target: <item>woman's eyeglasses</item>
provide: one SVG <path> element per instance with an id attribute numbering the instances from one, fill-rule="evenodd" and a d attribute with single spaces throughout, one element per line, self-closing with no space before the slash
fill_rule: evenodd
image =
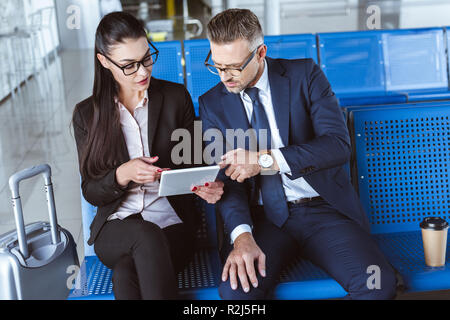
<path id="1" fill-rule="evenodd" d="M 154 51 L 155 52 L 150 53 L 150 47 L 149 49 L 144 57 L 141 61 L 138 61 L 132 62 L 123 66 L 120 65 L 114 61 L 106 55 L 104 55 L 107 59 L 120 69 L 121 69 L 125 76 L 130 76 L 138 71 L 141 65 L 144 67 L 149 67 L 155 64 L 157 61 L 159 54 L 159 52 L 153 44 L 149 41 L 148 42 L 150 46 L 151 46 Z"/>
<path id="2" fill-rule="evenodd" d="M 240 76 L 242 72 L 245 68 L 251 61 L 254 57 L 259 49 L 263 44 L 261 44 L 252 52 L 248 58 L 241 66 L 242 67 L 235 67 L 237 68 L 230 67 L 222 68 L 215 65 L 209 64 L 209 61 L 213 52 L 210 51 L 204 63 L 210 72 L 216 75 L 220 75 L 220 72 L 224 72 L 236 78 Z"/>

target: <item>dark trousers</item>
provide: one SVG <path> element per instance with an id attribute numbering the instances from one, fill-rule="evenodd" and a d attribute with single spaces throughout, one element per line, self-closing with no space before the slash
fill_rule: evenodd
<path id="1" fill-rule="evenodd" d="M 101 262 L 113 271 L 112 281 L 115 298 L 119 300 L 151 300 L 178 299 L 177 273 L 183 269 L 190 259 L 193 253 L 194 233 L 189 231 L 184 224 L 173 225 L 163 229 L 153 223 L 143 220 L 141 215 L 134 215 L 122 220 L 111 220 L 104 225 L 95 242 L 94 249 Z"/>
<path id="2" fill-rule="evenodd" d="M 261 277 L 255 265 L 259 284 L 257 288 L 250 287 L 250 291 L 246 294 L 242 289 L 238 278 L 239 286 L 237 290 L 231 290 L 229 278 L 220 284 L 219 293 L 223 299 L 270 299 L 283 269 L 296 258 L 300 255 L 321 268 L 333 278 L 348 292 L 347 299 L 390 299 L 395 297 L 396 291 L 396 277 L 394 271 L 369 234 L 354 221 L 341 214 L 323 200 L 314 200 L 306 204 L 291 205 L 289 218 L 283 227 L 279 228 L 266 219 L 262 207 L 258 207 L 254 211 L 254 222 L 253 235 L 257 244 L 266 256 L 266 278 Z M 373 286 L 374 282 L 369 279 L 373 273 L 373 268 L 369 266 L 379 267 L 380 286 Z M 228 237 L 224 243 L 222 259 L 226 259 L 232 248 Z"/>

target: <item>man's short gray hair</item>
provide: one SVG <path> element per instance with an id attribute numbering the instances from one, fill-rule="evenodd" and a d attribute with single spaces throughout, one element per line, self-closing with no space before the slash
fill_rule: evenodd
<path id="1" fill-rule="evenodd" d="M 228 9 L 218 14 L 208 23 L 207 30 L 207 37 L 211 42 L 219 44 L 229 43 L 241 39 L 247 40 L 249 43 L 251 51 L 264 42 L 264 37 L 262 29 L 257 16 L 251 11 L 247 9 Z"/>

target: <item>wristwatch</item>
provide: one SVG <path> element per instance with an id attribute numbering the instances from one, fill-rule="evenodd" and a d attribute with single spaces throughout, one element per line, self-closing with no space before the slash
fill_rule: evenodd
<path id="1" fill-rule="evenodd" d="M 271 154 L 270 150 L 266 150 L 260 152 L 258 160 L 258 164 L 261 166 L 261 170 L 264 171 L 272 170 L 272 167 L 274 163 L 274 160 Z"/>

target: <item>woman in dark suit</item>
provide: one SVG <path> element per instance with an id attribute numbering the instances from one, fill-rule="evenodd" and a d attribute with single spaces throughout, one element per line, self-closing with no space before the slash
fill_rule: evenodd
<path id="1" fill-rule="evenodd" d="M 116 299 L 173 299 L 177 297 L 176 273 L 183 269 L 193 252 L 193 243 L 199 218 L 194 202 L 194 194 L 168 197 L 158 197 L 159 179 L 163 170 L 178 169 L 194 166 L 190 163 L 175 165 L 170 152 L 177 143 L 171 141 L 172 132 L 177 129 L 187 129 L 193 138 L 194 124 L 194 110 L 190 95 L 182 85 L 152 78 L 152 65 L 157 62 L 158 51 L 147 39 L 146 32 L 138 20 L 128 13 L 117 12 L 105 16 L 99 24 L 96 35 L 94 95 L 76 105 L 73 116 L 73 123 L 82 180 L 82 191 L 86 200 L 99 208 L 91 226 L 89 245 L 94 244 L 95 251 L 101 262 L 113 270 L 113 288 Z M 195 193 L 210 203 L 218 202 L 223 192 L 223 182 L 212 182 L 203 186 L 194 187 Z"/>

